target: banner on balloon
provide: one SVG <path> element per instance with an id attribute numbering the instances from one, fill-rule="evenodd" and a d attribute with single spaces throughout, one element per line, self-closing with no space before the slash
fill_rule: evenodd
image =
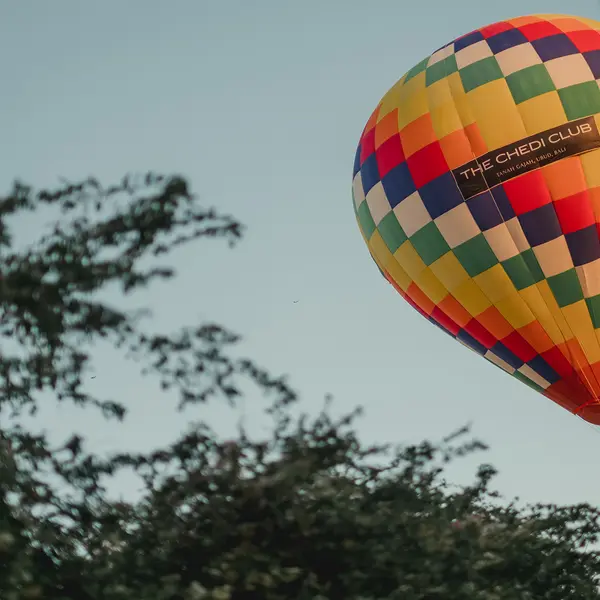
<path id="1" fill-rule="evenodd" d="M 566 123 L 520 140 L 485 154 L 453 170 L 454 177 L 465 200 L 513 178 L 564 158 L 580 154 L 600 147 L 600 135 L 594 116 L 590 116 Z"/>

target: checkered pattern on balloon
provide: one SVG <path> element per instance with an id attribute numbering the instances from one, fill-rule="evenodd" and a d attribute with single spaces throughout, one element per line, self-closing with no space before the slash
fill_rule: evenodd
<path id="1" fill-rule="evenodd" d="M 432 323 L 519 380 L 588 421 L 600 425 L 600 149 L 583 152 L 528 171 L 465 199 L 452 171 L 496 149 L 584 117 L 592 117 L 600 130 L 600 22 L 554 14 L 511 19 L 471 32 L 446 45 L 412 68 L 387 92 L 367 122 L 357 149 L 353 177 L 353 201 L 360 230 L 377 267 L 403 298 Z"/>

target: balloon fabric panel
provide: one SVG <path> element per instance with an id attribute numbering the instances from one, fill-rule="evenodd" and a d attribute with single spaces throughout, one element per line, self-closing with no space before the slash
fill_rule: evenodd
<path id="1" fill-rule="evenodd" d="M 443 47 L 408 71 L 385 95 L 366 124 L 356 153 L 352 188 L 355 211 L 361 233 L 379 270 L 409 304 L 436 326 L 516 378 L 589 422 L 600 424 L 600 150 L 592 146 L 545 164 L 540 153 L 535 168 L 522 161 L 523 173 L 497 172 L 499 183 L 466 193 L 456 177 L 469 177 L 485 167 L 483 159 L 518 141 L 522 152 L 529 152 L 546 139 L 561 139 L 600 127 L 600 22 L 559 15 L 537 15 L 506 20 L 472 32 Z M 470 163 L 477 168 L 461 171 Z M 527 142 L 539 135 L 541 141 Z"/>

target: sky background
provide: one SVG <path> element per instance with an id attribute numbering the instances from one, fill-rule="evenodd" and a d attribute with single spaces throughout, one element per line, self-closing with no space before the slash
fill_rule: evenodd
<path id="1" fill-rule="evenodd" d="M 76 180 L 93 174 L 108 184 L 133 171 L 179 172 L 189 177 L 202 202 L 237 216 L 248 228 L 244 241 L 233 251 L 215 241 L 197 243 L 172 256 L 179 273 L 178 281 L 155 287 L 147 298 L 155 312 L 153 328 L 165 331 L 204 320 L 218 321 L 245 336 L 241 350 L 275 373 L 286 373 L 303 398 L 303 408 L 315 414 L 328 391 L 335 396 L 334 412 L 345 412 L 362 403 L 367 411 L 358 425 L 364 441 L 413 441 L 440 437 L 471 421 L 474 433 L 492 445 L 489 453 L 476 460 L 490 460 L 501 470 L 495 485 L 507 496 L 519 495 L 524 501 L 600 502 L 600 434 L 594 429 L 475 355 L 418 316 L 385 282 L 370 259 L 353 217 L 351 179 L 355 149 L 364 124 L 381 97 L 407 69 L 451 39 L 485 24 L 522 14 L 563 12 L 600 19 L 600 4 L 590 0 L 504 0 L 500 2 L 429 0 L 424 2 L 333 0 L 255 0 L 106 1 L 99 3 L 65 0 L 54 2 L 0 0 L 0 171 L 5 191 L 16 177 L 36 186 L 56 186 L 59 176 Z M 146 449 L 174 438 L 190 418 L 205 418 L 228 436 L 240 417 L 221 406 L 204 407 L 182 417 L 160 393 L 117 353 L 100 350 L 91 391 L 125 400 L 132 413 L 125 425 L 103 425 L 87 413 L 47 404 L 42 423 L 56 437 L 77 429 L 84 431 L 96 449 Z M 247 401 L 242 411 L 248 425 L 260 433 L 264 425 L 258 403 Z M 474 463 L 467 461 L 452 471 L 457 482 L 469 477 Z M 40 223 L 20 224 L 23 238 Z"/>

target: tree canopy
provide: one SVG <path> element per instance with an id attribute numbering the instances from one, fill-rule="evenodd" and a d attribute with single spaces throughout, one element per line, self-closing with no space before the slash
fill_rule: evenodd
<path id="1" fill-rule="evenodd" d="M 100 298 L 110 285 L 125 294 L 147 291 L 154 281 L 175 277 L 175 268 L 166 261 L 172 249 L 208 238 L 236 245 L 245 230 L 233 216 L 199 206 L 185 177 L 148 174 L 106 188 L 93 178 L 51 190 L 35 190 L 18 182 L 0 202 L 0 594 L 1 600 L 289 600 L 379 600 L 383 599 L 554 600 L 599 598 L 598 510 L 591 506 L 520 505 L 503 499 L 491 488 L 495 468 L 483 463 L 468 486 L 453 487 L 444 479 L 447 463 L 486 448 L 464 429 L 437 442 L 367 446 L 355 429 L 359 410 L 334 420 L 326 403 L 320 415 L 294 415 L 299 396 L 283 377 L 274 376 L 251 359 L 239 359 L 233 351 L 240 337 L 217 323 L 192 324 L 176 332 L 153 332 L 148 312 L 131 312 Z M 234 440 L 221 440 L 206 422 L 195 423 L 169 445 L 145 454 L 123 453 L 107 456 L 89 451 L 80 434 L 54 447 L 45 435 L 30 431 L 23 418 L 51 398 L 96 410 L 106 419 L 127 419 L 127 398 L 96 398 L 84 388 L 96 341 L 101 339 L 142 366 L 142 374 L 157 376 L 162 391 L 176 391 L 179 411 L 192 404 L 223 401 L 235 404 L 251 381 L 269 400 L 265 415 L 271 432 L 258 440 L 242 429 Z M 47 231 L 25 248 L 15 247 L 14 219 L 28 212 L 46 211 L 56 214 Z M 145 487 L 140 498 L 116 501 L 107 492 L 107 484 L 122 470 L 134 471 Z"/>

